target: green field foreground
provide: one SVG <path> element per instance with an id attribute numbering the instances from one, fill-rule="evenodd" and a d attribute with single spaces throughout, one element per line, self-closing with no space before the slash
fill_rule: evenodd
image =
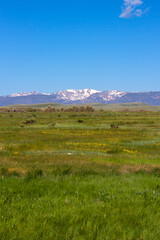
<path id="1" fill-rule="evenodd" d="M 0 113 L 0 239 L 5 240 L 29 239 L 66 240 L 160 240 L 160 112 L 110 112 L 102 112 L 96 111 L 92 113 L 46 112 L 28 112 Z"/>

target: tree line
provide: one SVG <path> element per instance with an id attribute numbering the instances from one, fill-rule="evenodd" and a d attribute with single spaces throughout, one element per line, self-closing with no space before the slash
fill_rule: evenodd
<path id="1" fill-rule="evenodd" d="M 96 110 L 91 106 L 77 106 L 61 108 L 56 108 L 49 105 L 48 107 L 44 108 L 25 107 L 19 108 L 21 107 L 16 108 L 12 107 L 0 108 L 0 112 L 93 112 Z"/>

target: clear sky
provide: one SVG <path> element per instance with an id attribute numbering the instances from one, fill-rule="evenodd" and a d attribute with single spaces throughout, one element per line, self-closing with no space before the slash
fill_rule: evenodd
<path id="1" fill-rule="evenodd" d="M 91 88 L 99 90 L 113 90 L 111 89 L 130 91 L 151 91 L 160 90 L 160 1 L 156 0 L 59 0 L 0 0 L 0 95 L 6 95 L 14 92 L 35 91 L 51 93 L 58 90 Z"/>

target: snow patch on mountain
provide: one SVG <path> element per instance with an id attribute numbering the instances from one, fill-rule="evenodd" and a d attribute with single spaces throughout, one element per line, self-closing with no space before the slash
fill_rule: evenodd
<path id="1" fill-rule="evenodd" d="M 125 95 L 126 95 L 127 92 L 123 91 L 111 90 L 112 91 L 108 91 L 104 92 L 102 96 L 101 97 L 106 101 L 111 101 L 117 99 L 115 98 L 119 98 Z"/>
<path id="2" fill-rule="evenodd" d="M 58 99 L 68 100 L 73 101 L 83 100 L 87 98 L 93 94 L 101 92 L 93 89 L 73 90 L 75 89 L 68 89 L 65 91 L 59 91 L 52 94 L 55 95 L 56 95 Z"/>
<path id="3" fill-rule="evenodd" d="M 51 95 L 46 93 L 41 93 L 34 91 L 32 92 L 26 92 L 14 93 L 8 96 L 11 97 L 18 97 L 25 96 L 38 95 Z"/>

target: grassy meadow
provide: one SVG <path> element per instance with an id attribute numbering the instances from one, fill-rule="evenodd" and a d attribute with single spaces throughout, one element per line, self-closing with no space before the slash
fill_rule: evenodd
<path id="1" fill-rule="evenodd" d="M 42 239 L 47 240 L 160 240 L 160 112 L 156 111 L 97 111 L 88 113 L 84 112 L 0 112 L 0 239 L 5 240 L 38 240 Z"/>

